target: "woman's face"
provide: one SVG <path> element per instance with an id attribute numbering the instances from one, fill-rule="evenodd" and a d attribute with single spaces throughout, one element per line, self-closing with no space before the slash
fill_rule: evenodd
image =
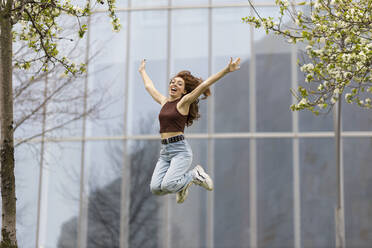
<path id="1" fill-rule="evenodd" d="M 182 95 L 187 93 L 185 89 L 185 84 L 184 80 L 180 77 L 175 77 L 170 81 L 169 88 L 169 96 L 173 97 L 174 98 L 178 98 L 182 96 Z"/>

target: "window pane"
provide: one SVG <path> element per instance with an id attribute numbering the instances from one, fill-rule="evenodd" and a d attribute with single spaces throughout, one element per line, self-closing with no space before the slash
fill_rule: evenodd
<path id="1" fill-rule="evenodd" d="M 46 228 L 41 230 L 43 238 L 40 246 L 47 247 L 77 247 L 77 232 L 79 209 L 80 177 L 81 155 L 81 142 L 74 143 L 47 143 L 46 147 L 43 176 L 43 196 L 42 217 L 42 228 L 46 224 Z M 47 222 L 44 225 L 43 220 Z"/>
<path id="2" fill-rule="evenodd" d="M 123 141 L 101 141 L 87 143 L 87 151 L 86 162 L 88 169 L 89 186 L 88 227 L 87 247 L 93 248 L 97 247 L 118 247 L 120 238 L 121 198 L 122 195 Z M 149 186 L 153 168 L 157 160 L 160 141 L 133 141 L 129 142 L 126 160 L 126 165 L 130 164 L 131 168 L 130 177 L 131 178 L 130 193 L 131 197 L 130 202 L 130 247 L 154 247 L 158 242 L 158 230 L 160 230 L 157 219 L 158 215 L 157 212 L 159 208 L 156 198 L 150 192 Z"/>
<path id="3" fill-rule="evenodd" d="M 87 191 L 89 192 L 88 201 L 88 220 L 87 247 L 116 247 L 119 245 L 120 231 L 120 211 L 122 162 L 123 154 L 122 152 L 123 142 L 117 141 L 102 141 L 98 142 L 88 142 L 86 145 L 86 155 L 85 160 L 87 171 Z"/>
<path id="4" fill-rule="evenodd" d="M 208 73 L 208 12 L 204 9 L 195 9 L 191 10 L 176 10 L 172 11 L 172 50 L 171 54 L 172 58 L 171 65 L 171 76 L 176 75 L 179 71 L 186 70 L 190 71 L 195 76 L 205 79 L 209 76 Z M 185 129 L 185 131 L 190 133 L 201 132 L 207 132 L 207 101 L 201 100 L 199 103 L 199 111 L 201 118 L 195 122 L 191 127 Z"/>
<path id="5" fill-rule="evenodd" d="M 18 92 L 22 92 L 21 88 L 25 88 L 24 93 L 18 93 L 18 96 L 14 97 L 13 106 L 14 106 L 13 115 L 15 126 L 18 126 L 14 134 L 15 144 L 18 144 L 17 140 L 21 140 L 36 136 L 37 138 L 42 132 L 43 112 L 43 108 L 40 109 L 28 118 L 26 117 L 39 108 L 42 103 L 44 99 L 45 80 L 43 78 L 36 83 L 32 84 L 27 88 L 25 82 L 29 81 L 18 80 L 18 76 L 24 76 L 25 72 L 21 71 L 15 70 L 14 75 L 15 75 L 13 85 L 15 93 Z"/>
<path id="6" fill-rule="evenodd" d="M 167 94 L 165 86 L 168 82 L 167 75 L 167 52 L 166 48 L 167 40 L 167 11 L 145 11 L 143 12 L 133 12 L 131 18 L 132 18 L 131 41 L 130 74 L 129 83 L 130 81 L 128 100 L 129 100 L 128 113 L 129 117 L 128 130 L 129 134 L 159 134 L 159 126 L 158 115 L 162 106 L 156 102 L 146 90 L 142 79 L 138 71 L 142 59 L 146 59 L 146 71 L 153 82 L 156 89 L 163 95 Z"/>
<path id="7" fill-rule="evenodd" d="M 371 166 L 372 156 L 372 145 L 371 138 L 344 138 L 343 142 L 344 178 L 345 204 L 345 222 L 346 244 L 350 247 L 370 247 L 372 240 L 372 224 L 371 220 L 372 206 L 372 170 Z"/>
<path id="8" fill-rule="evenodd" d="M 125 7 L 123 8 L 127 7 L 128 3 L 128 0 L 118 0 L 114 3 L 116 3 L 116 7 L 119 8 Z"/>
<path id="9" fill-rule="evenodd" d="M 111 24 L 106 14 L 94 14 L 91 23 L 90 56 L 95 58 L 89 66 L 88 101 L 88 108 L 98 108 L 99 113 L 88 119 L 87 128 L 87 136 L 106 136 L 115 134 L 119 135 L 123 133 L 123 128 L 119 125 L 123 122 L 125 74 L 126 48 L 126 38 L 127 32 L 126 13 L 119 14 L 123 28 L 121 32 L 117 33 L 112 31 Z"/>
<path id="10" fill-rule="evenodd" d="M 64 87 L 65 90 L 49 101 L 46 107 L 46 111 L 47 113 L 45 130 L 53 130 L 53 131 L 45 133 L 45 137 L 81 137 L 83 129 L 84 95 L 84 85 L 85 81 L 84 76 L 80 78 L 75 78 L 69 87 Z M 48 81 L 48 88 L 52 91 L 57 92 L 56 87 L 58 87 L 67 81 L 63 79 L 54 79 L 50 78 Z M 42 126 L 42 118 L 38 121 L 41 128 Z"/>
<path id="11" fill-rule="evenodd" d="M 335 247 L 335 231 L 334 210 L 337 203 L 337 170 L 335 162 L 334 149 L 334 139 L 326 138 L 327 139 L 308 138 L 304 139 L 300 139 L 300 172 L 301 202 L 301 212 L 302 242 L 305 248 L 318 247 Z"/>
<path id="12" fill-rule="evenodd" d="M 238 16 L 245 16 L 249 8 L 226 8 L 222 9 L 217 9 L 213 10 L 213 25 L 212 30 L 213 34 L 212 41 L 213 68 L 212 73 L 217 73 L 227 66 L 231 57 L 235 58 L 241 57 L 241 68 L 240 70 L 227 75 L 214 85 L 215 101 L 215 132 L 249 132 L 249 77 L 250 49 L 250 34 L 248 24 L 243 24 Z"/>
<path id="13" fill-rule="evenodd" d="M 258 247 L 293 247 L 294 243 L 293 210 L 293 188 L 292 155 L 292 143 L 291 139 L 279 138 L 281 139 L 261 139 L 257 140 L 257 175 L 258 215 Z"/>
<path id="14" fill-rule="evenodd" d="M 255 31 L 255 40 L 254 47 L 256 62 L 256 87 L 257 131 L 272 132 L 280 132 L 291 131 L 292 125 L 292 115 L 290 109 L 292 99 L 290 94 L 291 82 L 291 47 L 282 39 L 277 36 L 272 35 L 266 35 L 264 30 L 259 29 Z M 278 16 L 278 8 L 258 8 L 258 12 L 265 16 Z"/>
<path id="15" fill-rule="evenodd" d="M 372 129 L 372 111 L 369 109 L 362 108 L 358 106 L 355 104 L 349 104 L 344 101 L 342 101 L 342 107 L 341 105 L 342 113 L 342 127 L 344 131 L 371 131 Z"/>
<path id="16" fill-rule="evenodd" d="M 151 193 L 150 188 L 150 183 L 153 171 L 159 156 L 160 146 L 160 140 L 135 140 L 130 142 L 130 156 L 127 157 L 127 163 L 130 158 L 131 172 L 131 184 L 130 225 L 130 247 L 161 247 L 162 237 L 159 236 L 161 232 L 162 223 L 159 221 L 160 209 L 160 203 L 161 199 Z"/>
<path id="17" fill-rule="evenodd" d="M 15 150 L 15 160 L 16 162 L 15 171 L 17 206 L 17 238 L 19 247 L 30 248 L 35 247 L 36 237 L 37 215 L 38 199 L 38 195 L 40 164 L 40 144 L 26 144 L 19 147 Z"/>
<path id="18" fill-rule="evenodd" d="M 249 179 L 250 175 L 249 170 L 250 163 L 249 158 L 249 139 L 217 139 L 215 142 L 215 156 L 214 160 L 215 164 L 215 187 L 214 192 L 215 196 L 214 201 L 214 245 L 219 248 L 232 247 L 240 248 L 247 247 L 249 243 L 250 235 L 249 215 L 250 211 L 249 192 Z"/>

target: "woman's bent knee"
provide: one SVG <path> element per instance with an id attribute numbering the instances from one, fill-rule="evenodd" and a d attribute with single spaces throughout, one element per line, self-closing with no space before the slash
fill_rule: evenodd
<path id="1" fill-rule="evenodd" d="M 163 182 L 161 185 L 161 190 L 165 192 L 173 193 L 177 192 L 180 187 L 179 186 L 177 182 L 175 181 L 169 181 L 171 182 L 167 181 L 169 182 Z"/>
<path id="2" fill-rule="evenodd" d="M 161 190 L 160 186 L 158 186 L 150 185 L 150 189 L 153 194 L 156 195 L 164 195 L 165 193 Z"/>

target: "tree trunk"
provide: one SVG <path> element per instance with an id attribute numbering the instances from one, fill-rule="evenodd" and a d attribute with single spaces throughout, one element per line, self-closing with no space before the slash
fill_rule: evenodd
<path id="1" fill-rule="evenodd" d="M 13 111 L 12 75 L 12 35 L 11 12 L 12 0 L 8 0 L 5 6 L 0 10 L 0 111 L 1 139 L 0 143 L 1 179 L 2 211 L 2 239 L 0 244 L 0 248 L 12 248 L 17 247 L 16 232 L 16 203 L 15 188 L 14 165 Z"/>

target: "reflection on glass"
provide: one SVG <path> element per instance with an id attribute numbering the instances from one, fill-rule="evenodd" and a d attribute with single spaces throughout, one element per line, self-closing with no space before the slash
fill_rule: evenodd
<path id="1" fill-rule="evenodd" d="M 342 100 L 342 107 L 341 105 L 342 113 L 342 127 L 344 131 L 371 131 L 372 129 L 372 111 L 369 109 L 362 108 L 355 104 L 349 104 Z"/>
<path id="2" fill-rule="evenodd" d="M 81 137 L 83 128 L 82 121 L 83 123 L 84 101 L 84 77 L 83 77 L 73 79 L 73 80 L 68 87 L 64 87 L 63 93 L 58 94 L 49 101 L 46 107 L 46 124 L 45 129 L 53 131 L 45 133 L 45 137 Z M 67 80 L 63 78 L 58 79 L 50 78 L 48 81 L 48 89 L 52 92 L 58 92 L 60 86 Z M 42 120 L 40 117 L 39 124 L 42 128 Z M 39 134 L 43 134 L 41 130 Z"/>
<path id="3" fill-rule="evenodd" d="M 276 53 L 264 54 L 256 53 L 256 89 L 257 119 L 256 121 L 257 131 L 263 131 L 270 132 L 279 131 L 286 132 L 291 131 L 292 125 L 292 116 L 290 111 L 291 97 L 289 90 L 291 86 L 291 61 L 289 53 Z M 275 42 L 267 45 L 272 47 L 276 46 Z"/>
<path id="4" fill-rule="evenodd" d="M 254 35 L 255 40 L 254 47 L 256 62 L 256 86 L 257 126 L 257 131 L 275 132 L 276 131 L 291 131 L 292 125 L 292 117 L 290 107 L 292 101 L 290 92 L 291 84 L 291 47 L 282 39 L 272 34 L 266 35 L 265 31 L 261 29 L 256 29 Z M 277 17 L 278 8 L 258 8 L 257 11 L 263 16 L 270 16 Z"/>
<path id="5" fill-rule="evenodd" d="M 214 85 L 215 103 L 215 132 L 249 132 L 249 78 L 250 48 L 250 34 L 248 24 L 243 24 L 237 16 L 243 16 L 248 12 L 248 8 L 226 8 L 218 9 L 213 10 L 213 31 L 212 44 L 213 49 L 212 53 L 213 57 L 213 68 L 212 73 L 216 73 L 226 67 L 231 57 L 241 57 L 241 69 L 233 73 L 227 75 Z"/>
<path id="6" fill-rule="evenodd" d="M 343 147 L 344 173 L 345 211 L 345 222 L 346 244 L 350 247 L 369 247 L 372 242 L 372 224 L 371 220 L 372 206 L 372 169 L 371 165 L 372 157 L 372 145 L 371 138 L 344 138 Z"/>
<path id="7" fill-rule="evenodd" d="M 81 154 L 81 142 L 74 143 L 47 143 L 46 147 L 43 176 L 43 189 L 46 193 L 46 199 L 44 199 L 46 210 L 46 228 L 45 243 L 40 245 L 44 247 L 77 247 L 77 231 L 79 208 L 80 176 Z"/>
<path id="8" fill-rule="evenodd" d="M 304 110 L 299 112 L 299 131 L 306 132 L 313 131 L 311 132 L 320 131 L 333 131 L 333 112 L 331 111 L 328 113 L 321 114 L 317 116 L 311 112 L 306 110 Z"/>
<path id="9" fill-rule="evenodd" d="M 87 143 L 86 155 L 85 160 L 87 171 L 88 184 L 87 186 L 89 194 L 88 199 L 88 222 L 87 247 L 118 247 L 120 236 L 120 210 L 121 188 L 122 161 L 123 155 L 122 150 L 123 146 L 123 142 L 117 141 L 102 141 L 100 142 L 91 142 Z"/>
<path id="10" fill-rule="evenodd" d="M 130 247 L 158 247 L 159 244 L 162 244 L 162 237 L 159 237 L 162 224 L 158 218 L 160 209 L 158 198 L 150 192 L 150 183 L 152 174 L 159 155 L 160 148 L 160 144 L 159 140 L 129 141 L 131 147 L 129 155 L 126 159 L 128 165 L 128 159 L 131 166 L 131 185 L 130 224 Z"/>
<path id="11" fill-rule="evenodd" d="M 37 220 L 38 194 L 40 163 L 39 164 L 40 152 L 40 145 L 36 144 L 29 144 L 18 147 L 15 151 L 15 158 L 16 162 L 15 171 L 17 206 L 17 238 L 19 247 L 30 248 L 35 247 L 36 230 Z"/>
<path id="12" fill-rule="evenodd" d="M 144 12 L 132 12 L 132 21 L 133 25 L 131 33 L 131 51 L 130 66 L 128 119 L 127 124 L 129 134 L 159 134 L 158 114 L 161 107 L 150 95 L 145 89 L 143 81 L 138 71 L 138 68 L 142 59 L 146 59 L 146 71 L 150 78 L 153 82 L 156 89 L 164 95 L 168 93 L 165 87 L 169 80 L 166 75 L 167 69 L 166 59 L 167 55 L 166 45 L 167 43 L 167 15 L 166 11 L 148 11 Z M 141 124 L 146 123 L 145 126 Z"/>
<path id="13" fill-rule="evenodd" d="M 214 192 L 215 196 L 214 211 L 214 245 L 219 248 L 230 247 L 235 247 L 240 248 L 247 247 L 249 243 L 250 230 L 249 221 L 250 204 L 249 199 L 249 168 L 250 164 L 249 157 L 249 139 L 219 139 L 215 141 L 214 159 L 215 163 L 215 176 L 214 181 L 215 187 Z"/>
<path id="14" fill-rule="evenodd" d="M 118 247 L 120 238 L 120 221 L 123 155 L 123 141 L 103 141 L 101 142 L 88 142 L 87 149 L 86 164 L 88 168 L 89 203 L 88 208 L 88 228 L 87 247 L 93 248 L 104 247 Z M 153 168 L 155 165 L 159 151 L 159 141 L 131 141 L 129 145 L 130 149 L 126 158 L 126 165 L 130 164 L 131 168 L 130 217 L 130 232 L 129 236 L 130 247 L 156 247 L 158 240 L 159 223 L 157 218 L 158 204 L 155 197 L 150 192 L 149 186 Z"/>
<path id="15" fill-rule="evenodd" d="M 242 22 L 240 18 L 245 16 L 249 14 L 249 7 L 243 7 L 241 8 L 220 8 L 213 9 L 212 14 L 212 33 L 213 37 L 212 38 L 213 48 L 212 55 L 216 57 L 223 57 L 228 60 L 232 55 L 234 57 L 239 56 L 243 61 L 250 58 L 247 57 L 250 56 L 250 26 Z M 217 70 L 219 67 L 216 63 L 214 70 Z M 224 66 L 227 64 L 223 64 Z"/>
<path id="16" fill-rule="evenodd" d="M 178 10 L 172 11 L 172 35 L 171 39 L 172 43 L 172 50 L 171 54 L 172 58 L 171 65 L 171 76 L 172 76 L 183 70 L 188 70 L 195 76 L 207 79 L 208 76 L 208 12 L 204 9 L 194 9 L 192 10 Z M 207 132 L 207 101 L 201 100 L 199 104 L 199 110 L 202 118 L 198 120 L 189 128 L 185 131 L 191 133 L 200 132 Z"/>
<path id="17" fill-rule="evenodd" d="M 318 247 L 335 247 L 335 232 L 334 209 L 337 203 L 337 171 L 334 154 L 334 139 L 305 138 L 300 140 L 300 177 L 301 199 L 301 233 L 302 242 L 305 248 Z"/>
<path id="18" fill-rule="evenodd" d="M 127 33 L 125 27 L 121 32 L 117 33 L 112 31 L 111 25 L 107 20 L 106 14 L 94 14 L 91 23 L 90 55 L 94 57 L 92 61 L 89 65 L 88 102 L 88 109 L 96 106 L 99 110 L 99 114 L 95 113 L 92 118 L 88 118 L 87 129 L 87 136 L 106 136 L 113 133 L 113 127 L 116 127 L 115 134 L 119 135 L 123 133 L 123 128 L 117 128 L 118 124 L 123 121 L 124 97 L 125 62 L 126 54 L 126 38 Z M 118 13 L 122 22 L 123 28 L 127 23 L 123 23 L 126 19 L 126 13 Z"/>
<path id="19" fill-rule="evenodd" d="M 115 3 L 117 8 L 121 8 L 125 7 L 123 8 L 127 7 L 128 3 L 128 0 L 116 0 L 116 1 Z"/>
<path id="20" fill-rule="evenodd" d="M 293 184 L 292 161 L 292 143 L 291 139 L 279 138 L 281 139 L 261 139 L 257 140 L 257 181 L 258 211 L 257 215 L 258 225 L 258 247 L 292 247 L 294 243 L 293 210 Z"/>

